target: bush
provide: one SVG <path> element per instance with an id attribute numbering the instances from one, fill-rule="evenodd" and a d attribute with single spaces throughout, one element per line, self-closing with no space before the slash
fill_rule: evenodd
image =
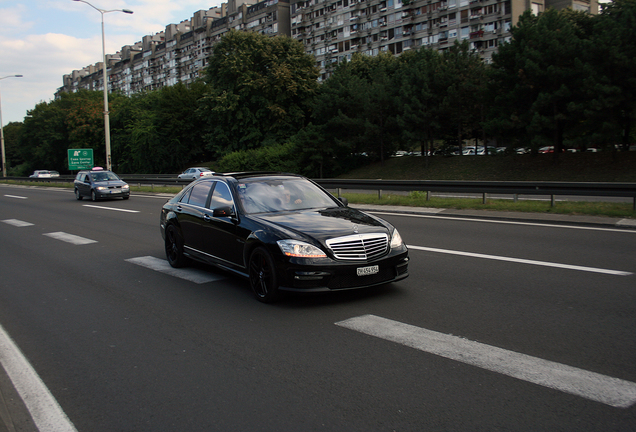
<path id="1" fill-rule="evenodd" d="M 291 143 L 276 144 L 255 149 L 238 151 L 228 154 L 218 161 L 217 166 L 217 171 L 226 172 L 249 171 L 272 171 L 298 173 L 300 170 L 294 150 L 294 145 Z"/>

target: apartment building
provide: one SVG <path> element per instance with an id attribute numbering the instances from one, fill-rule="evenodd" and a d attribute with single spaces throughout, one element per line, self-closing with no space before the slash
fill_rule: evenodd
<path id="1" fill-rule="evenodd" d="M 109 91 L 119 91 L 127 95 L 146 90 L 152 90 L 180 82 L 189 84 L 203 74 L 214 44 L 229 30 L 252 31 L 272 36 L 285 35 L 297 39 L 304 45 L 307 53 L 313 55 L 321 72 L 320 79 L 326 79 L 338 63 L 349 58 L 357 52 L 372 56 L 384 51 L 397 55 L 407 50 L 427 47 L 439 50 L 449 49 L 455 41 L 467 40 L 487 63 L 499 45 L 510 38 L 510 30 L 524 11 L 530 10 L 537 14 L 549 7 L 560 9 L 566 7 L 598 14 L 598 0 L 267 0 L 259 2 L 255 0 L 231 0 L 218 7 L 195 12 L 190 20 L 168 25 L 164 32 L 144 37 L 141 42 L 125 46 L 118 53 L 105 56 Z M 56 93 L 56 97 L 63 92 L 74 92 L 82 89 L 103 91 L 102 61 L 63 76 L 63 85 Z"/>
<path id="2" fill-rule="evenodd" d="M 283 35 L 290 36 L 289 0 L 268 0 L 260 2 L 253 0 L 231 0 L 218 7 L 195 12 L 192 18 L 177 24 L 169 24 L 163 32 L 143 37 L 142 41 L 122 47 L 118 53 L 106 55 L 107 83 L 110 92 L 116 91 L 129 95 L 146 90 L 152 90 L 182 82 L 187 85 L 202 75 L 214 45 L 226 33 L 232 29 L 259 32 L 270 36 Z M 103 61 L 63 76 L 63 86 L 57 89 L 56 96 L 64 92 L 75 92 L 82 89 L 102 91 L 104 87 L 103 78 Z"/>
<path id="3" fill-rule="evenodd" d="M 443 50 L 453 45 L 455 41 L 468 40 L 470 48 L 479 52 L 484 61 L 490 62 L 492 55 L 502 42 L 509 40 L 511 27 L 516 24 L 520 15 L 529 9 L 537 14 L 549 7 L 566 7 L 598 13 L 598 4 L 596 0 L 585 1 L 555 0 L 291 0 L 291 36 L 304 44 L 307 52 L 315 56 L 322 78 L 326 78 L 336 65 L 358 51 L 372 57 L 385 50 L 397 55 L 407 50 L 423 47 Z"/>

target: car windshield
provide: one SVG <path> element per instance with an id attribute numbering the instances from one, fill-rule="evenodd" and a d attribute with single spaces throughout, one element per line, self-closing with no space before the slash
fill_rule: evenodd
<path id="1" fill-rule="evenodd" d="M 92 173 L 92 175 L 93 181 L 98 182 L 106 181 L 119 180 L 118 176 L 115 173 L 105 171 L 103 172 Z"/>
<path id="2" fill-rule="evenodd" d="M 270 178 L 262 178 L 240 182 L 238 186 L 239 198 L 247 214 L 275 212 L 293 210 L 300 210 L 333 207 L 338 205 L 334 199 L 317 186 L 306 179 L 294 178 L 274 177 Z"/>

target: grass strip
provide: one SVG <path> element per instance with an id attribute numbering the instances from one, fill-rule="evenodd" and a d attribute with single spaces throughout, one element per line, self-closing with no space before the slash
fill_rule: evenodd
<path id="1" fill-rule="evenodd" d="M 464 198 L 448 198 L 432 196 L 428 201 L 425 193 L 417 191 L 411 192 L 407 195 L 401 194 L 390 194 L 385 191 L 380 199 L 376 193 L 344 193 L 343 196 L 347 198 L 351 204 L 363 204 L 458 209 L 490 210 L 494 211 L 525 212 L 556 214 L 601 216 L 627 218 L 636 218 L 636 213 L 632 208 L 633 204 L 626 202 L 622 203 L 616 202 L 556 201 L 554 208 L 549 201 L 545 201 L 533 199 L 521 199 L 516 202 L 511 199 L 487 199 L 485 205 L 482 199 Z M 160 193 L 175 194 L 182 190 L 182 186 L 165 186 L 161 185 L 143 186 L 131 186 L 131 192 L 144 193 Z M 73 188 L 73 183 L 14 181 L 16 180 L 6 180 L 1 183 L 29 186 L 43 186 Z"/>

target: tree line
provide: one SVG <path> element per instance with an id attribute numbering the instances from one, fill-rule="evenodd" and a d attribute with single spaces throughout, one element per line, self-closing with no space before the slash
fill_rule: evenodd
<path id="1" fill-rule="evenodd" d="M 286 37 L 270 37 L 248 32 L 230 32 L 214 48 L 203 77 L 189 86 L 181 84 L 128 96 L 113 93 L 110 98 L 111 144 L 114 170 L 120 173 L 175 173 L 190 165 L 211 162 L 217 171 L 277 170 L 298 172 L 313 177 L 334 176 L 369 161 L 382 161 L 398 149 L 419 149 L 426 155 L 434 148 L 460 148 L 468 143 L 492 143 L 510 148 L 527 147 L 536 152 L 541 146 L 553 146 L 557 155 L 563 148 L 608 147 L 615 151 L 634 143 L 632 122 L 636 114 L 636 0 L 617 0 L 605 5 L 599 15 L 550 8 L 537 16 L 526 11 L 512 29 L 510 41 L 502 44 L 487 65 L 465 40 L 443 51 L 424 48 L 405 52 L 396 57 L 387 52 L 373 57 L 357 55 L 337 66 L 330 77 L 320 84 L 314 58 L 306 54 L 302 43 Z M 4 130 L 9 175 L 24 176 L 36 169 L 52 169 L 68 173 L 66 157 L 68 148 L 93 148 L 97 165 L 105 165 L 102 92 L 80 91 L 34 106 L 23 122 L 9 123 Z"/>

